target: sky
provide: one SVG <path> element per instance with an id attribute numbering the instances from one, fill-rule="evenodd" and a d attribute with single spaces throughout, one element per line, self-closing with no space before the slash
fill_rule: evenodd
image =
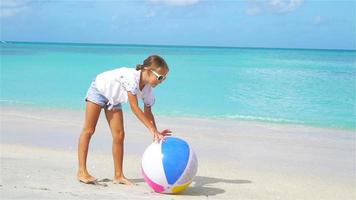
<path id="1" fill-rule="evenodd" d="M 40 1 L 26 0 L 0 0 L 0 40 L 5 41 L 50 42 L 85 43 L 167 45 L 210 46 L 281 48 L 344 49 L 356 49 L 356 0 L 238 0 L 132 0 L 73 0 L 44 0 Z"/>

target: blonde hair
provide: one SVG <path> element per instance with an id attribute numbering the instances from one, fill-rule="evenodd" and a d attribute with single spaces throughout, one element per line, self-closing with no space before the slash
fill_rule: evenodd
<path id="1" fill-rule="evenodd" d="M 137 71 L 145 69 L 147 67 L 149 67 L 153 69 L 162 68 L 167 70 L 168 72 L 169 70 L 168 66 L 167 64 L 163 58 L 158 55 L 151 55 L 144 60 L 143 64 L 138 64 L 136 65 L 136 69 Z"/>

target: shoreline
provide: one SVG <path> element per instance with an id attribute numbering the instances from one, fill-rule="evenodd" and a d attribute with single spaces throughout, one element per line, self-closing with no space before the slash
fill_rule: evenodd
<path id="1" fill-rule="evenodd" d="M 356 133 L 356 127 L 327 126 L 323 125 L 304 122 L 299 122 L 294 120 L 274 119 L 268 120 L 264 120 L 262 116 L 259 121 L 258 117 L 245 116 L 237 117 L 230 117 L 208 116 L 198 116 L 192 115 L 180 116 L 160 114 L 155 114 L 156 117 L 176 119 L 190 120 L 199 120 L 201 119 L 211 121 L 228 121 L 232 123 L 234 122 L 238 123 L 243 122 L 254 124 L 276 125 L 287 126 L 321 129 L 328 129 L 336 131 L 341 131 L 352 132 Z M 19 109 L 32 110 L 54 111 L 73 112 L 84 112 L 85 108 L 80 109 L 78 108 L 69 108 L 65 107 L 61 108 L 53 108 L 44 106 L 40 106 L 31 104 L 27 105 L 23 104 L 24 105 L 15 105 L 17 104 L 9 105 L 5 105 L 0 103 L 0 109 L 11 110 L 21 110 Z M 129 108 L 124 109 L 124 115 L 134 116 Z"/>
<path id="2" fill-rule="evenodd" d="M 140 160 L 145 148 L 153 141 L 145 127 L 132 115 L 124 113 L 125 132 L 126 130 L 124 172 L 139 185 L 133 188 L 112 184 L 113 166 L 111 152 L 111 135 L 103 113 L 101 114 L 96 131 L 90 144 L 88 160 L 88 170 L 103 182 L 107 187 L 79 184 L 75 178 L 77 164 L 76 149 L 84 112 L 53 109 L 13 108 L 1 107 L 0 121 L 1 129 L 1 172 L 0 195 L 5 199 L 109 199 L 113 198 L 128 199 L 226 199 L 304 199 L 309 200 L 355 199 L 356 192 L 355 132 L 310 127 L 247 122 L 231 120 L 215 120 L 165 117 L 157 116 L 158 125 L 161 129 L 172 128 L 175 136 L 185 139 L 192 146 L 198 157 L 198 173 L 191 186 L 180 195 L 165 195 L 154 193 L 143 180 L 140 171 Z"/>

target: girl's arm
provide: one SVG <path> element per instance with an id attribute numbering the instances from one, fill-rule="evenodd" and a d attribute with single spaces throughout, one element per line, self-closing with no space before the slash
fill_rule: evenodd
<path id="1" fill-rule="evenodd" d="M 150 123 L 152 123 L 157 130 L 157 125 L 156 125 L 154 116 L 151 110 L 151 107 L 144 106 L 144 112 L 145 116 L 149 119 Z"/>
<path id="2" fill-rule="evenodd" d="M 145 106 L 144 108 L 144 112 L 145 116 L 149 119 L 150 123 L 152 123 L 157 130 L 157 127 L 154 116 L 152 112 L 151 107 L 149 107 Z M 170 136 L 172 132 L 170 129 L 166 129 L 160 132 L 160 134 L 164 136 Z"/>
<path id="3" fill-rule="evenodd" d="M 130 92 L 128 92 L 128 98 L 130 105 L 131 109 L 133 112 L 137 117 L 149 130 L 153 135 L 154 136 L 154 140 L 159 140 L 163 139 L 163 135 L 159 133 L 157 129 L 153 118 L 153 124 L 151 121 L 145 114 L 138 105 L 137 97 Z"/>

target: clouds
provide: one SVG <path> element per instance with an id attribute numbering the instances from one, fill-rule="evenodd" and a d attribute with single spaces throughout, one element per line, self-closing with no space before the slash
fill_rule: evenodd
<path id="1" fill-rule="evenodd" d="M 298 7 L 302 5 L 303 1 L 304 0 L 270 0 L 269 3 L 270 7 L 276 12 L 281 13 L 286 13 L 291 12 L 298 8 Z"/>
<path id="2" fill-rule="evenodd" d="M 1 0 L 0 3 L 0 17 L 2 18 L 14 16 L 28 9 L 29 5 L 32 2 L 28 0 Z"/>
<path id="3" fill-rule="evenodd" d="M 247 6 L 246 11 L 245 11 L 247 15 L 257 15 L 261 13 L 265 8 L 265 3 L 264 3 L 260 1 L 254 0 L 248 0 L 247 2 Z"/>
<path id="4" fill-rule="evenodd" d="M 69 1 L 49 1 L 29 0 L 0 0 L 0 17 L 3 18 L 13 17 L 27 10 L 31 9 L 32 4 L 40 4 L 47 3 L 61 5 L 74 3 L 72 4 L 78 5 L 79 8 L 83 8 L 87 5 L 91 3 L 98 3 L 96 4 L 104 3 L 102 4 L 108 3 L 104 1 L 102 2 L 98 1 L 100 0 L 95 0 L 86 2 L 76 1 L 73 2 Z M 141 3 L 143 2 L 147 2 L 153 5 L 163 5 L 175 7 L 182 7 L 194 5 L 199 3 L 200 0 L 142 0 Z M 122 5 L 130 5 L 134 2 L 131 2 L 127 0 L 128 1 L 119 1 L 117 2 L 113 1 L 112 4 L 119 3 Z M 151 17 L 155 16 L 155 12 L 149 12 L 147 17 Z"/>
<path id="5" fill-rule="evenodd" d="M 323 17 L 319 15 L 317 16 L 315 16 L 312 20 L 312 24 L 317 25 L 323 25 L 327 23 L 328 23 L 328 22 L 327 18 Z"/>
<path id="6" fill-rule="evenodd" d="M 173 6 L 187 6 L 196 4 L 200 1 L 198 0 L 150 0 L 148 1 L 154 4 L 163 4 Z"/>
<path id="7" fill-rule="evenodd" d="M 298 8 L 303 4 L 304 0 L 271 0 L 267 1 L 249 0 L 248 2 L 248 6 L 246 10 L 246 14 L 249 15 L 256 15 L 260 14 L 264 12 L 269 12 L 273 14 L 286 14 L 294 11 Z"/>
<path id="8" fill-rule="evenodd" d="M 269 12 L 281 14 L 282 13 L 287 13 L 291 12 L 295 10 L 303 4 L 303 0 L 270 0 L 266 1 L 252 0 L 247 0 L 248 8 L 247 6 L 246 13 L 248 15 L 257 15 L 262 13 L 266 11 Z M 4 18 L 7 17 L 11 17 L 21 13 L 29 8 L 31 3 L 35 2 L 39 3 L 43 1 L 19 0 L 0 0 L 0 17 Z M 201 2 L 201 0 L 144 0 L 153 5 L 165 5 L 175 7 L 182 7 L 195 5 Z M 154 13 L 148 13 L 149 17 L 154 16 Z M 88 3 L 82 3 L 81 7 L 86 6 L 84 5 Z"/>
<path id="9" fill-rule="evenodd" d="M 308 45 L 315 48 L 329 46 L 328 48 L 353 48 L 355 31 L 355 19 L 354 2 L 348 1 L 326 1 L 312 0 L 308 1 L 298 0 L 148 0 L 108 0 L 104 1 L 98 0 L 75 1 L 59 0 L 0 0 L 1 15 L 0 20 L 1 31 L 0 40 L 16 41 L 41 41 L 97 43 L 140 44 L 159 44 L 190 45 L 237 46 L 290 47 Z"/>

